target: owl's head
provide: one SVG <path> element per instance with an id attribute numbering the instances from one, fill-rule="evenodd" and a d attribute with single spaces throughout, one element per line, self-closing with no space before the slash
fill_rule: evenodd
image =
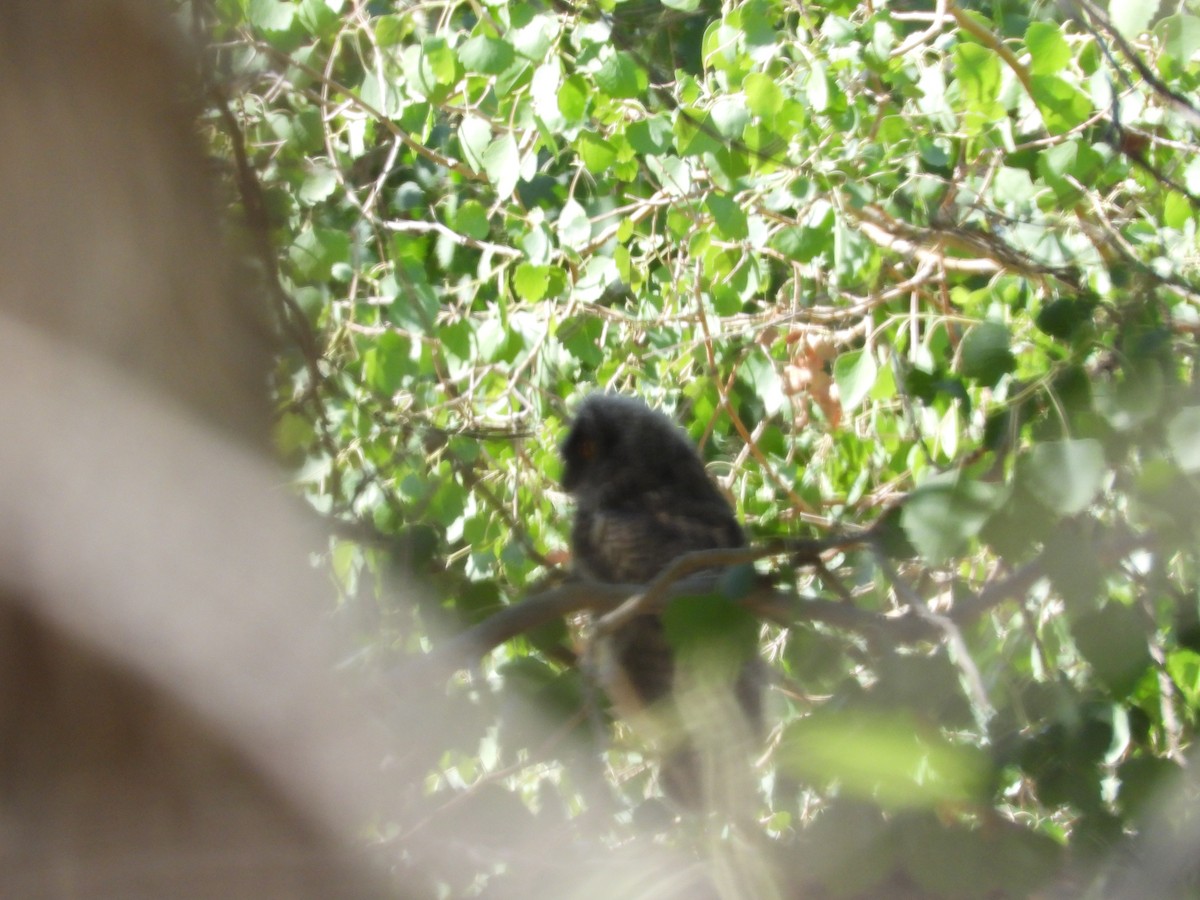
<path id="1" fill-rule="evenodd" d="M 670 490 L 673 485 L 709 484 L 702 462 L 688 435 L 666 416 L 652 409 L 639 399 L 613 394 L 592 394 L 580 406 L 561 450 L 564 463 L 562 486 L 581 501 L 619 502 L 652 491 Z"/>

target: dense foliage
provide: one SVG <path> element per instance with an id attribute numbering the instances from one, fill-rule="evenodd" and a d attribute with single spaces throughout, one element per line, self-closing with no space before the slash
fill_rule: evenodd
<path id="1" fill-rule="evenodd" d="M 207 136 L 258 247 L 257 262 L 281 315 L 278 442 L 300 489 L 336 534 L 327 553 L 343 619 L 359 630 L 363 665 L 385 673 L 534 594 L 568 569 L 569 502 L 557 485 L 557 447 L 577 399 L 596 388 L 639 394 L 686 424 L 755 539 L 822 537 L 885 522 L 880 542 L 828 552 L 819 566 L 779 555 L 760 563 L 795 594 L 788 624 L 764 624 L 761 645 L 777 681 L 753 824 L 707 823 L 744 832 L 781 896 L 805 885 L 843 895 L 1024 896 L 1039 886 L 1114 892 L 1153 834 L 1162 847 L 1194 825 L 1194 787 L 1181 781 L 1200 712 L 1197 516 L 1200 484 L 1200 404 L 1195 337 L 1200 328 L 1199 155 L 1200 18 L 1183 3 L 1074 3 L 724 0 L 389 3 L 378 0 L 196 0 L 186 11 L 205 36 L 212 97 Z M 376 842 L 398 872 L 411 864 L 450 895 L 513 888 L 594 839 L 613 848 L 650 832 L 683 849 L 712 847 L 694 823 L 670 821 L 636 742 L 595 724 L 602 705 L 577 665 L 581 616 L 544 620 L 433 688 L 445 693 L 441 754 L 428 758 L 421 821 L 459 828 L 459 861 L 414 858 L 395 823 L 380 822 Z M 540 820 L 561 843 L 526 857 L 504 853 L 505 841 Z M 422 585 L 411 607 L 391 599 L 410 571 Z M 545 716 L 530 719 L 515 698 L 534 701 Z"/>

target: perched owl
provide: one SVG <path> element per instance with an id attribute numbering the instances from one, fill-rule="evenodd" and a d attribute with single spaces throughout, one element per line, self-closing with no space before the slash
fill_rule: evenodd
<path id="1" fill-rule="evenodd" d="M 583 401 L 561 450 L 564 459 L 563 486 L 577 501 L 571 541 L 574 563 L 581 573 L 600 582 L 647 584 L 678 555 L 702 549 L 743 546 L 745 537 L 728 502 L 708 477 L 699 454 L 687 435 L 665 416 L 632 397 L 595 393 Z M 675 662 L 660 617 L 649 614 L 640 616 L 604 638 L 594 654 L 598 678 L 620 717 L 633 721 L 648 706 L 669 704 L 676 677 Z M 696 761 L 690 747 L 683 743 L 670 752 L 662 764 L 660 781 L 668 795 L 689 804 L 696 796 Z M 756 659 L 742 669 L 735 686 L 736 699 L 752 731 L 761 726 L 762 664 Z"/>

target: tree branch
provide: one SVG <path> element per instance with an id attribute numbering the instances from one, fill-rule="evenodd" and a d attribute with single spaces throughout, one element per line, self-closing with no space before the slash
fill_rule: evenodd
<path id="1" fill-rule="evenodd" d="M 607 583 L 582 579 L 572 580 L 536 594 L 497 613 L 457 635 L 417 661 L 401 665 L 394 674 L 407 682 L 415 671 L 431 678 L 446 677 L 459 669 L 470 667 L 504 642 L 574 613 L 587 612 L 601 615 L 596 627 L 599 633 L 609 632 L 637 615 L 662 611 L 674 598 L 710 592 L 716 587 L 720 573 L 709 571 L 788 553 L 797 564 L 816 564 L 824 551 L 877 542 L 879 525 L 858 534 L 833 536 L 824 539 L 778 541 L 755 547 L 709 549 L 680 555 L 649 585 Z M 842 601 L 805 598 L 762 581 L 736 601 L 762 620 L 787 628 L 800 623 L 821 624 L 902 644 L 945 639 L 950 632 L 972 622 L 1001 603 L 1024 595 L 1047 574 L 1049 558 L 1046 552 L 999 581 L 992 581 L 944 616 L 930 616 L 921 599 L 903 584 L 900 591 L 908 609 L 892 615 L 870 611 Z M 1126 534 L 1099 543 L 1096 549 L 1097 557 L 1113 564 L 1136 550 L 1152 547 L 1156 538 L 1149 534 Z M 888 566 L 883 573 L 895 584 L 895 570 Z"/>

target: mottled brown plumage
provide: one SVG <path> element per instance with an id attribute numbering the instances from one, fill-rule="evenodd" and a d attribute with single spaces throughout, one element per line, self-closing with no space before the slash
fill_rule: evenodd
<path id="1" fill-rule="evenodd" d="M 598 393 L 587 398 L 581 406 L 562 449 L 564 464 L 563 485 L 577 500 L 572 542 L 574 564 L 583 575 L 605 582 L 639 584 L 650 582 L 674 558 L 691 551 L 744 545 L 744 535 L 729 504 L 709 478 L 698 453 L 688 436 L 665 416 L 633 398 Z M 658 615 L 642 615 L 605 638 L 595 654 L 599 679 L 621 718 L 632 719 L 648 706 L 668 703 L 676 680 L 675 660 Z M 743 669 L 735 687 L 738 703 L 752 728 L 757 730 L 761 721 L 761 665 L 757 660 Z M 695 762 L 687 746 L 673 752 L 663 766 L 664 789 L 681 800 L 696 791 L 681 782 L 694 781 Z"/>

